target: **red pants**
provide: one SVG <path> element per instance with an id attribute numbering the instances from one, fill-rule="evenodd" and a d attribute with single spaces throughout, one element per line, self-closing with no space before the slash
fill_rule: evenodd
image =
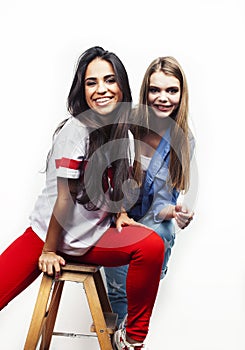
<path id="1" fill-rule="evenodd" d="M 148 229 L 135 226 L 128 226 L 123 228 L 122 232 L 118 233 L 115 228 L 110 228 L 103 236 L 94 247 L 91 248 L 85 255 L 76 257 L 62 254 L 66 261 L 96 264 L 104 266 L 117 266 L 129 264 L 127 283 L 128 310 L 127 331 L 128 336 L 140 342 L 144 340 L 148 332 L 149 322 L 157 293 L 164 253 L 164 244 L 162 239 L 154 232 Z M 5 306 L 16 296 L 35 280 L 41 272 L 38 268 L 38 259 L 41 253 L 44 242 L 33 232 L 32 228 L 28 228 L 25 233 L 12 243 L 0 256 L 0 310 Z"/>

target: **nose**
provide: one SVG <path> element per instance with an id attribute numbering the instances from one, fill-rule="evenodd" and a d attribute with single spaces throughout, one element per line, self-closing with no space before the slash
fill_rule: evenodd
<path id="1" fill-rule="evenodd" d="M 102 94 L 104 94 L 107 90 L 107 88 L 104 82 L 105 81 L 100 81 L 97 86 L 97 93 Z"/>
<path id="2" fill-rule="evenodd" d="M 167 100 L 167 96 L 165 91 L 161 91 L 159 95 L 159 101 L 164 102 L 168 101 Z"/>

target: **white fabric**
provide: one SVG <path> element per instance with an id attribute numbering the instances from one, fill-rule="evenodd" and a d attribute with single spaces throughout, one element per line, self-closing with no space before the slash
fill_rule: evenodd
<path id="1" fill-rule="evenodd" d="M 47 231 L 52 212 L 57 196 L 57 177 L 76 179 L 80 177 L 79 166 L 85 154 L 85 148 L 88 141 L 88 131 L 87 127 L 74 117 L 71 116 L 59 132 L 54 141 L 48 165 L 46 177 L 46 186 L 38 198 L 35 204 L 34 209 L 30 216 L 30 222 L 33 229 L 40 238 L 45 241 Z M 97 242 L 97 241 L 109 227 L 111 223 L 111 219 L 108 215 L 105 207 L 101 210 L 91 211 L 86 210 L 83 205 L 77 204 L 74 207 L 73 214 L 65 224 L 62 242 L 58 250 L 71 255 L 82 255 L 93 245 Z M 133 141 L 130 135 L 130 152 L 134 157 Z"/>
<path id="2" fill-rule="evenodd" d="M 142 155 L 140 156 L 141 158 L 141 167 L 143 171 L 147 171 L 148 168 L 152 158 L 151 157 L 147 157 L 147 156 Z"/>

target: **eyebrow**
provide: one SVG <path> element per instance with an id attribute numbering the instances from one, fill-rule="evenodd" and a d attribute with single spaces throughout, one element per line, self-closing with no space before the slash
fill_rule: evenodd
<path id="1" fill-rule="evenodd" d="M 111 77 L 115 77 L 115 74 L 110 74 L 106 75 L 102 78 L 107 79 Z M 89 77 L 85 79 L 85 81 L 90 80 L 94 80 L 95 81 L 98 79 L 95 77 Z"/>
<path id="2" fill-rule="evenodd" d="M 180 91 L 181 91 L 181 87 L 177 85 L 171 85 L 166 87 L 166 91 L 168 91 L 172 89 L 174 89 L 177 91 L 175 92 Z M 161 87 L 158 86 L 153 84 L 150 84 L 148 88 L 148 91 L 150 91 L 150 89 L 161 90 Z"/>
<path id="3" fill-rule="evenodd" d="M 178 88 L 180 87 L 176 84 L 177 85 L 170 85 L 166 88 Z M 150 84 L 149 87 L 152 87 L 159 88 L 159 86 L 155 84 Z"/>

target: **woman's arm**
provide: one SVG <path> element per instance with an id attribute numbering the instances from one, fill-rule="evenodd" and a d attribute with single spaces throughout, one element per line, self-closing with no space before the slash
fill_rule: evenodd
<path id="1" fill-rule="evenodd" d="M 193 219 L 194 213 L 194 212 L 189 211 L 189 209 L 179 204 L 176 205 L 169 205 L 163 208 L 158 215 L 158 219 L 159 218 L 163 220 L 168 220 L 175 219 L 178 226 L 182 229 L 183 229 L 188 226 L 192 219 Z"/>
<path id="2" fill-rule="evenodd" d="M 43 251 L 39 259 L 39 269 L 51 275 L 54 273 L 59 274 L 60 270 L 60 265 L 65 265 L 65 260 L 60 256 L 56 254 L 56 252 L 65 224 L 67 218 L 70 214 L 73 209 L 76 192 L 77 180 L 69 180 L 66 178 L 57 177 L 57 198 L 53 210 L 49 225 L 45 243 L 43 249 Z"/>

